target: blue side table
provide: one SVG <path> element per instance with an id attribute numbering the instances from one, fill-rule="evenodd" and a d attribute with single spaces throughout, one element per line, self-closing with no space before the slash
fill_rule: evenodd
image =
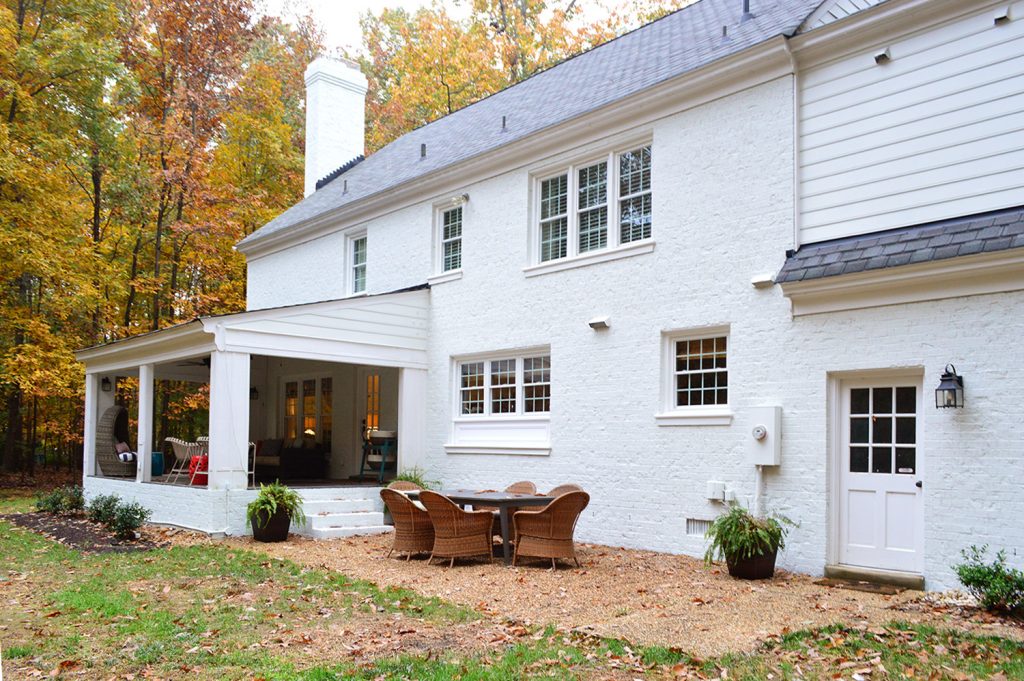
<path id="1" fill-rule="evenodd" d="M 163 452 L 159 451 L 153 451 L 151 459 L 151 477 L 162 476 L 164 473 L 164 459 Z"/>

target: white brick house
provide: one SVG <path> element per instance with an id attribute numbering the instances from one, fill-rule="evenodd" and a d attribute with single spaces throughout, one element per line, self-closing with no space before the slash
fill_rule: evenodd
<path id="1" fill-rule="evenodd" d="M 1024 4 L 973 0 L 755 0 L 745 21 L 739 0 L 704 0 L 407 135 L 359 163 L 360 144 L 338 130 L 361 130 L 362 76 L 344 64 L 318 59 L 306 74 L 311 103 L 306 145 L 318 152 L 307 168 L 307 189 L 337 166 L 315 192 L 237 246 L 248 258 L 248 310 L 81 352 L 87 368 L 86 489 L 131 495 L 154 508 L 156 519 L 214 531 L 241 532 L 248 440 L 293 438 L 300 423 L 321 432 L 330 413 L 330 480 L 357 473 L 362 419 L 398 433 L 398 468 L 420 466 L 449 486 L 499 487 L 526 477 L 543 489 L 575 481 L 593 495 L 577 533 L 583 540 L 693 554 L 704 551 L 701 526 L 733 501 L 784 513 L 799 524 L 781 561 L 797 570 L 873 573 L 939 588 L 955 585 L 950 566 L 972 542 L 1007 548 L 1018 565 L 1024 560 L 1024 438 L 1022 434 L 1024 295 Z M 151 484 L 145 455 L 135 482 L 103 478 L 95 466 L 94 422 L 111 398 L 99 388 L 104 377 L 139 375 L 151 414 L 153 378 L 182 376 L 181 359 L 210 356 L 211 414 L 209 487 L 200 490 Z M 937 410 L 933 394 L 948 362 L 965 378 L 965 407 Z M 779 443 L 779 464 L 757 468 L 749 457 Z M 140 417 L 139 452 L 152 448 L 152 422 Z M 768 425 L 767 445 L 751 437 L 754 425 Z"/>

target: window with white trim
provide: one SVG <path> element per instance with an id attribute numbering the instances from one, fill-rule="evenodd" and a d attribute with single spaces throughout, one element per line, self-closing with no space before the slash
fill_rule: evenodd
<path id="1" fill-rule="evenodd" d="M 662 411 L 656 415 L 660 425 L 727 425 L 731 420 L 728 355 L 729 349 L 729 327 L 715 327 L 663 333 L 663 346 Z"/>
<path id="2" fill-rule="evenodd" d="M 651 238 L 652 230 L 651 145 L 644 146 L 575 165 L 559 173 L 538 179 L 537 248 L 536 261 L 541 263 L 618 247 Z"/>
<path id="3" fill-rule="evenodd" d="M 440 269 L 442 273 L 460 270 L 462 266 L 462 241 L 463 219 L 463 206 L 459 206 L 442 211 L 440 217 Z"/>
<path id="4" fill-rule="evenodd" d="M 488 359 L 462 361 L 458 365 L 458 393 L 459 415 L 464 416 L 493 416 L 546 415 L 550 413 L 551 399 L 551 362 L 549 354 L 531 355 L 524 356 L 511 356 Z"/>
<path id="5" fill-rule="evenodd" d="M 367 236 L 364 232 L 363 234 L 350 238 L 350 260 L 351 264 L 350 281 L 350 290 L 353 294 L 366 292 L 367 260 Z"/>

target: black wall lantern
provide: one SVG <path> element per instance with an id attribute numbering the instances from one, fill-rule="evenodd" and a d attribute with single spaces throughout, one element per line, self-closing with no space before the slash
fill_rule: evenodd
<path id="1" fill-rule="evenodd" d="M 939 386 L 935 389 L 936 408 L 963 408 L 964 404 L 964 385 L 962 376 L 958 375 L 955 368 L 952 364 L 948 364 L 945 368 L 944 372 L 941 377 Z"/>
<path id="2" fill-rule="evenodd" d="M 113 386 L 111 380 L 106 376 L 101 379 L 101 390 L 104 392 L 111 392 Z"/>

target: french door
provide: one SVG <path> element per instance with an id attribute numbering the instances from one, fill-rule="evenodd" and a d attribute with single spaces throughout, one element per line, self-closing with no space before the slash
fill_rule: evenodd
<path id="1" fill-rule="evenodd" d="M 839 518 L 839 562 L 845 565 L 917 573 L 923 570 L 923 535 L 922 452 L 919 446 L 919 416 L 922 404 L 922 388 L 919 377 L 903 380 L 869 380 L 845 381 L 841 383 L 840 444 L 837 460 L 839 468 L 838 508 Z"/>

